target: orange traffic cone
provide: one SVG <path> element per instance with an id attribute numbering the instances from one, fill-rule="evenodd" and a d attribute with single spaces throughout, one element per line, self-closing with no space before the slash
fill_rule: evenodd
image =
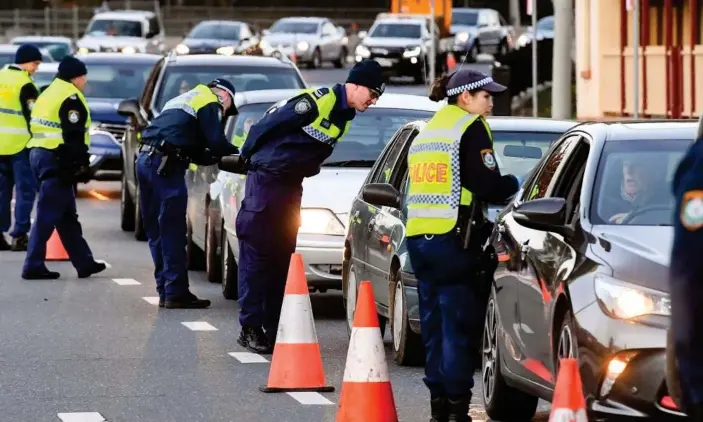
<path id="1" fill-rule="evenodd" d="M 47 243 L 46 248 L 46 254 L 45 259 L 48 261 L 67 261 L 69 257 L 65 249 L 62 244 L 60 237 L 57 231 L 55 229 Z"/>
<path id="2" fill-rule="evenodd" d="M 336 422 L 398 422 L 398 418 L 385 357 L 385 350 L 381 334 L 372 288 L 369 281 L 364 281 L 360 283 L 352 330 L 346 363 Z"/>
<path id="3" fill-rule="evenodd" d="M 451 70 L 455 68 L 457 64 L 456 59 L 453 53 L 448 53 L 447 56 L 446 65 L 448 70 Z"/>
<path id="4" fill-rule="evenodd" d="M 588 422 L 586 410 L 586 405 L 578 365 L 576 359 L 560 359 L 560 366 L 552 402 L 552 409 L 550 415 L 549 422 Z"/>
<path id="5" fill-rule="evenodd" d="M 306 391 L 333 392 L 335 387 L 325 386 L 325 378 L 319 344 L 317 338 L 302 256 L 294 252 L 291 259 L 283 303 L 267 386 L 259 387 L 262 392 Z"/>

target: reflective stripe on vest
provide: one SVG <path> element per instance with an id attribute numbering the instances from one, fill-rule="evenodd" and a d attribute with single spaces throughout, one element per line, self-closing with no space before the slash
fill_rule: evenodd
<path id="1" fill-rule="evenodd" d="M 203 107 L 213 102 L 220 104 L 217 96 L 212 92 L 210 88 L 201 84 L 187 92 L 171 99 L 163 107 L 162 112 L 169 110 L 180 110 L 184 111 L 196 119 L 198 111 Z"/>
<path id="2" fill-rule="evenodd" d="M 33 83 L 28 73 L 23 70 L 11 69 L 6 65 L 0 72 L 0 155 L 13 155 L 23 150 L 26 146 L 31 136 L 23 112 L 20 96 L 21 89 L 28 83 Z"/>
<path id="3" fill-rule="evenodd" d="M 460 167 L 460 142 L 464 132 L 480 116 L 467 114 L 464 110 L 454 105 L 447 105 L 438 111 L 423 130 L 413 140 L 408 152 L 409 186 L 406 202 L 408 210 L 406 236 L 441 234 L 447 233 L 456 226 L 460 205 L 470 205 L 472 201 L 472 193 L 461 186 Z"/>
<path id="4" fill-rule="evenodd" d="M 318 111 L 318 116 L 315 121 L 306 126 L 302 127 L 303 131 L 314 139 L 334 147 L 342 138 L 347 133 L 350 126 L 351 122 L 347 122 L 344 128 L 340 128 L 331 122 L 329 118 L 336 102 L 337 98 L 332 88 L 324 95 L 319 98 L 313 94 L 318 89 L 308 89 L 302 91 L 299 95 L 305 93 L 309 94 L 311 98 L 315 101 Z"/>
<path id="5" fill-rule="evenodd" d="M 52 82 L 44 92 L 40 94 L 33 108 L 31 115 L 30 125 L 32 137 L 27 145 L 28 148 L 39 147 L 49 149 L 54 149 L 64 143 L 63 132 L 59 115 L 59 111 L 64 101 L 68 98 L 75 95 L 82 103 L 87 113 L 88 113 L 84 129 L 84 141 L 87 146 L 90 146 L 90 136 L 88 131 L 91 124 L 91 119 L 88 105 L 81 91 L 69 82 L 56 78 Z"/>

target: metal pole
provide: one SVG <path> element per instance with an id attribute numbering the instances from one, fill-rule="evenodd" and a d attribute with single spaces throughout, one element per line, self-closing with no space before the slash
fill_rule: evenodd
<path id="1" fill-rule="evenodd" d="M 431 22 L 430 29 L 431 35 L 429 61 L 429 85 L 433 82 L 435 78 L 436 57 L 436 53 L 435 22 L 435 0 L 430 0 L 430 16 Z"/>
<path id="2" fill-rule="evenodd" d="M 573 0 L 554 0 L 555 33 L 554 37 L 552 87 L 552 118 L 559 119 L 572 119 L 572 59 L 573 37 Z"/>
<path id="3" fill-rule="evenodd" d="M 74 4 L 72 9 L 73 11 L 73 34 L 74 40 L 78 40 L 79 36 L 79 10 L 78 5 Z"/>
<path id="4" fill-rule="evenodd" d="M 51 34 L 50 21 L 50 10 L 48 6 L 47 5 L 44 9 L 45 25 L 44 32 L 45 30 L 45 35 L 49 35 Z"/>
<path id="5" fill-rule="evenodd" d="M 532 44 L 532 99 L 533 117 L 538 117 L 538 95 L 537 91 L 538 81 L 538 60 L 537 37 L 537 33 L 536 29 L 537 25 L 537 0 L 530 0 L 532 3 L 532 31 L 533 35 Z"/>
<path id="6" fill-rule="evenodd" d="M 639 74 L 640 70 L 639 61 L 640 37 L 640 27 L 639 23 L 640 19 L 639 14 L 640 4 L 640 0 L 634 0 L 633 23 L 633 37 L 634 45 L 633 56 L 634 64 L 633 62 L 634 73 L 633 78 L 634 106 L 633 118 L 638 119 L 639 117 Z"/>

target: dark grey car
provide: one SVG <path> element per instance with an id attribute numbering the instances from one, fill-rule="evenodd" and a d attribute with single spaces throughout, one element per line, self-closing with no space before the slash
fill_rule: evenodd
<path id="1" fill-rule="evenodd" d="M 420 364 L 425 361 L 420 340 L 420 328 L 416 281 L 410 264 L 405 245 L 405 228 L 406 216 L 403 207 L 407 175 L 407 151 L 412 141 L 428 121 L 418 120 L 407 124 L 396 133 L 372 169 L 352 205 L 344 252 L 343 271 L 343 293 L 348 322 L 350 327 L 356 302 L 357 285 L 360 280 L 369 280 L 372 284 L 382 331 L 389 320 L 392 332 L 394 359 L 400 364 Z M 501 171 L 523 177 L 527 176 L 550 146 L 561 134 L 574 126 L 577 122 L 544 119 L 505 117 L 495 117 L 487 119 L 493 130 L 494 148 Z M 370 183 L 387 183 L 390 191 L 394 190 L 400 193 L 400 203 L 398 207 L 375 205 L 364 199 L 365 186 Z M 492 221 L 505 204 L 495 204 L 489 208 L 489 217 Z"/>

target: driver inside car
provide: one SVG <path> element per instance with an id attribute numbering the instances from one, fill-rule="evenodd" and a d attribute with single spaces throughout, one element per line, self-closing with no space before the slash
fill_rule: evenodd
<path id="1" fill-rule="evenodd" d="M 622 166 L 622 181 L 620 185 L 620 197 L 617 201 L 617 211 L 610 217 L 608 221 L 615 224 L 622 224 L 627 216 L 636 210 L 655 205 L 668 204 L 670 200 L 666 186 L 666 177 L 664 173 L 666 166 L 652 158 L 624 159 Z"/>

